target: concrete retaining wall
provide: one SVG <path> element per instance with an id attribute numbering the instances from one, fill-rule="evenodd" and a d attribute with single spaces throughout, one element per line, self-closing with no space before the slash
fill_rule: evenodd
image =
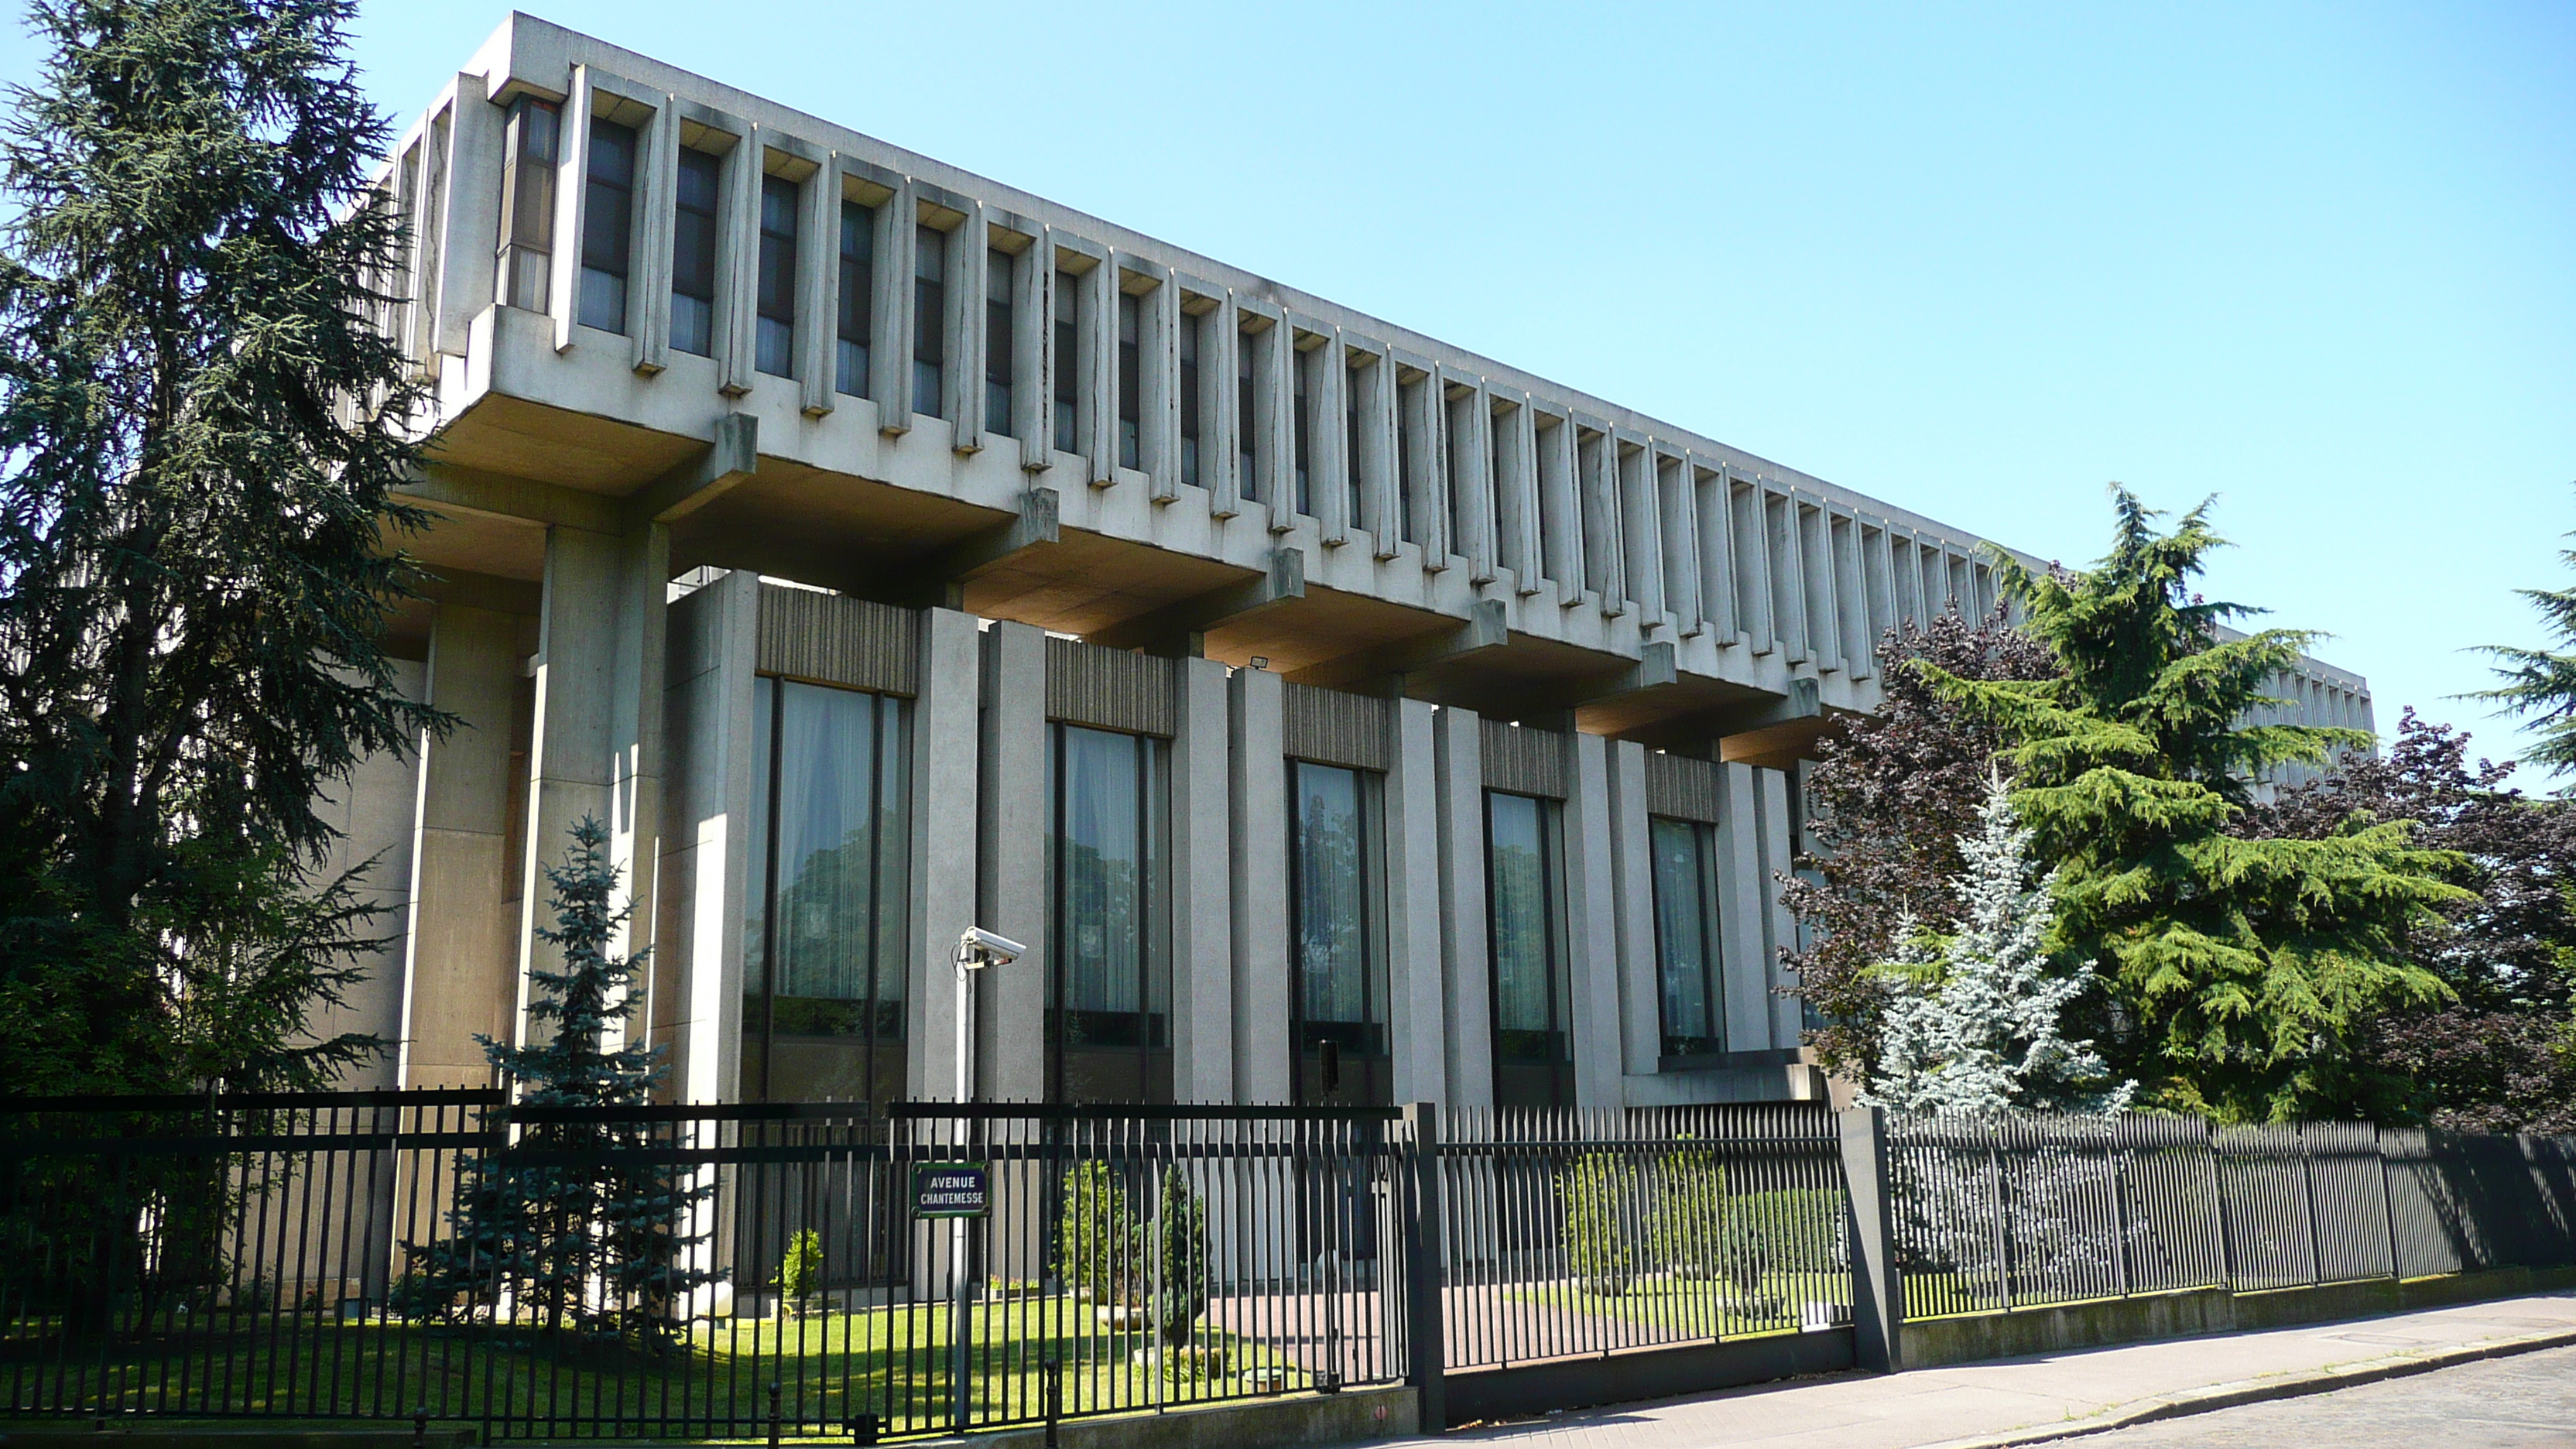
<path id="1" fill-rule="evenodd" d="M 1998 1313 L 1957 1316 L 1910 1322 L 1902 1330 L 1902 1367 L 1912 1369 L 2212 1333 L 2250 1331 L 2416 1310 L 2576 1286 L 2576 1268 L 2537 1270 L 2512 1268 L 2410 1280 L 2386 1279 L 2238 1294 L 2210 1289 Z"/>
<path id="2" fill-rule="evenodd" d="M 1443 1378 L 1448 1425 L 1610 1403 L 1666 1398 L 1851 1368 L 1854 1363 L 1854 1333 L 1844 1328 L 1566 1358 L 1500 1368 L 1450 1372 Z"/>
<path id="3" fill-rule="evenodd" d="M 1412 1435 L 1418 1432 L 1417 1397 L 1409 1385 L 1348 1390 L 1335 1394 L 1300 1394 L 1162 1413 L 1059 1421 L 1058 1438 L 1061 1449 L 1287 1449 L 1291 1446 L 1333 1444 Z M 931 1442 L 980 1449 L 1038 1449 L 1045 1441 L 1042 1426 Z"/>

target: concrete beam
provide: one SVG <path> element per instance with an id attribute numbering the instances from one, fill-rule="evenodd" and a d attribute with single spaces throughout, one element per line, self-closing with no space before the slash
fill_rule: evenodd
<path id="1" fill-rule="evenodd" d="M 596 494 L 535 480 L 433 462 L 424 464 L 418 475 L 403 482 L 394 491 L 399 498 L 445 513 L 476 513 L 551 525 L 558 524 L 605 533 L 620 532 L 619 501 Z"/>
<path id="2" fill-rule="evenodd" d="M 638 491 L 623 506 L 629 529 L 649 523 L 670 523 L 703 507 L 753 476 L 758 470 L 758 416 L 734 412 L 718 418 L 708 451 L 703 457 L 674 469 Z"/>
<path id="3" fill-rule="evenodd" d="M 1304 554 L 1299 548 L 1282 546 L 1272 551 L 1268 573 L 1188 597 L 1118 622 L 1085 636 L 1085 642 L 1116 649 L 1138 649 L 1169 657 L 1204 657 L 1204 635 L 1218 626 L 1256 615 L 1305 596 Z"/>
<path id="4" fill-rule="evenodd" d="M 1338 688 L 1380 680 L 1463 658 L 1468 655 L 1504 646 L 1509 640 L 1506 607 L 1501 600 L 1477 600 L 1467 620 L 1441 630 L 1364 649 L 1301 668 L 1284 676 L 1292 682 Z"/>
<path id="5" fill-rule="evenodd" d="M 963 587 L 968 581 L 1027 551 L 1056 544 L 1061 538 L 1059 495 L 1053 487 L 1034 486 L 1021 496 L 1019 516 L 969 534 L 929 557 L 893 588 L 894 601 L 919 606 L 963 609 Z"/>
<path id="6" fill-rule="evenodd" d="M 1676 647 L 1671 641 L 1645 642 L 1637 661 L 1598 681 L 1573 688 L 1556 695 L 1550 702 L 1553 708 L 1569 711 L 1580 706 L 1597 703 L 1673 685 L 1678 682 Z"/>

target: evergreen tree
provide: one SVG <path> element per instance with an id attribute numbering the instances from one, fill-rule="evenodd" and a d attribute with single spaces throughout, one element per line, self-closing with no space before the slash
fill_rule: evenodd
<path id="1" fill-rule="evenodd" d="M 1959 902 L 1951 886 L 1962 870 L 1959 840 L 1975 831 L 1986 781 L 2005 742 L 1998 727 L 1943 700 L 1908 662 L 1919 658 L 1962 678 L 2046 680 L 2059 672 L 2044 646 L 2013 628 L 2000 609 L 1971 622 L 1953 607 L 1920 629 L 1909 622 L 1884 636 L 1877 651 L 1884 698 L 1875 712 L 1835 722 L 1822 737 L 1807 789 L 1810 831 L 1819 849 L 1797 861 L 1800 874 L 1781 879 L 1782 899 L 1812 944 L 1783 953 L 1801 995 L 1823 1022 L 1807 1034 L 1829 1069 L 1863 1082 L 1873 1077 L 1889 978 L 1875 969 L 1903 945 L 1902 920 L 1940 933 L 1956 927 Z"/>
<path id="2" fill-rule="evenodd" d="M 508 1293 L 520 1318 L 547 1332 L 628 1339 L 652 1348 L 670 1345 L 676 1307 L 686 1293 L 718 1275 L 681 1265 L 681 1253 L 702 1236 L 683 1233 L 681 1220 L 714 1189 L 689 1183 L 687 1170 L 660 1157 L 672 1144 L 655 1141 L 648 1123 L 625 1118 L 554 1120 L 541 1116 L 510 1149 L 460 1159 L 450 1235 L 411 1250 L 414 1271 L 403 1288 L 402 1303 L 413 1316 L 444 1317 L 461 1308 L 488 1312 Z M 522 1048 L 477 1038 L 525 1107 L 641 1109 L 663 1073 L 660 1047 L 608 1043 L 633 1016 L 641 955 L 612 957 L 606 947 L 632 906 L 613 907 L 617 873 L 602 855 L 608 831 L 587 815 L 572 830 L 573 847 L 563 864 L 547 869 L 557 925 L 538 934 L 563 952 L 561 968 L 532 967 L 531 1023 L 555 1027 L 543 1045 Z"/>
<path id="3" fill-rule="evenodd" d="M 1191 1344 L 1197 1322 L 1206 1309 L 1209 1289 L 1208 1241 L 1204 1206 L 1180 1164 L 1170 1163 L 1163 1173 L 1153 1229 L 1158 1255 L 1151 1311 L 1156 1332 L 1165 1346 L 1184 1349 Z"/>
<path id="4" fill-rule="evenodd" d="M 379 639 L 389 606 L 406 595 L 406 565 L 384 542 L 422 520 L 389 494 L 417 455 L 408 420 L 420 397 L 395 346 L 375 325 L 388 303 L 371 286 L 401 255 L 397 225 L 367 189 L 390 137 L 344 57 L 351 0 L 38 0 L 32 27 L 52 49 L 37 87 L 17 91 L 0 152 L 14 213 L 0 240 L 0 758 L 0 1067 L 20 1090 L 166 1090 L 203 1086 L 202 1076 L 283 1084 L 359 1053 L 353 1038 L 317 1060 L 295 1042 L 304 1006 L 329 998 L 359 936 L 286 919 L 296 895 L 348 902 L 347 883 L 310 879 L 333 833 L 314 806 L 366 753 L 401 748 L 440 718 L 401 699 Z M 200 927 L 211 922 L 272 937 L 208 941 Z M 180 1039 L 227 1043 L 215 1061 L 171 1046 Z"/>
<path id="5" fill-rule="evenodd" d="M 2537 716 L 2527 728 L 2537 737 L 2528 758 L 2557 772 L 2576 767 L 2576 588 L 2517 590 L 2540 612 L 2547 630 L 2560 647 L 2554 649 L 2488 645 L 2483 651 L 2501 661 L 2495 672 L 2502 682 L 2495 688 L 2468 696 L 2501 703 L 2511 715 Z M 2576 567 L 2576 549 L 2560 551 L 2561 561 Z"/>
<path id="6" fill-rule="evenodd" d="M 2439 999 L 2443 983 L 2407 958 L 2408 934 L 2464 894 L 2441 878 L 2452 858 L 2414 845 L 2410 821 L 2349 821 L 2322 839 L 2247 838 L 2234 829 L 2251 804 L 2254 782 L 2282 765 L 2324 763 L 2336 748 L 2368 748 L 2367 733 L 2319 726 L 2245 724 L 2271 678 L 2293 666 L 2312 634 L 2279 628 L 2222 640 L 2221 623 L 2254 611 L 2189 594 L 2206 552 L 2224 543 L 2208 526 L 2206 502 L 2163 535 L 2135 496 L 2115 488 L 2116 526 L 2112 550 L 2092 570 L 2034 572 L 1998 552 L 1993 558 L 2006 593 L 2065 671 L 2057 681 L 1979 681 L 1916 664 L 1946 697 L 1997 723 L 2014 743 L 2003 756 L 2017 777 L 2013 802 L 2057 876 L 2054 953 L 2105 964 L 2115 1010 L 2104 1023 L 2115 1070 L 2143 1079 L 2155 1104 L 2235 1120 L 2339 1114 L 2352 1108 L 2347 1077 L 2356 1025 L 2395 1005 Z"/>
<path id="7" fill-rule="evenodd" d="M 2000 775 L 1990 776 L 1976 831 L 1958 840 L 1964 869 L 1953 883 L 1961 927 L 1944 939 L 1913 930 L 1887 969 L 1895 987 L 1884 1017 L 1878 1069 L 1866 1095 L 1872 1103 L 1904 1111 L 1988 1116 L 2008 1110 L 2111 1112 L 2125 1110 L 2137 1086 L 2133 1080 L 2103 1093 L 2108 1070 L 2090 1040 L 2069 1040 L 2060 1029 L 2067 1006 L 2094 983 L 2092 962 L 2064 972 L 2053 968 L 2047 945 L 2054 919 L 2051 878 L 2033 879 L 2032 832 L 2022 827 Z"/>

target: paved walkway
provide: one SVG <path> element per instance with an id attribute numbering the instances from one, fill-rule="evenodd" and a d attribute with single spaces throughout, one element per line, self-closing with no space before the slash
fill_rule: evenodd
<path id="1" fill-rule="evenodd" d="M 2259 1397 L 2293 1380 L 2324 1374 L 2365 1376 L 2431 1357 L 2532 1340 L 2576 1342 L 2576 1290 L 2367 1319 L 2245 1334 L 2220 1335 L 1884 1375 L 1845 1374 L 1701 1397 L 1572 1412 L 1405 1443 L 1456 1445 L 1463 1440 L 1507 1441 L 1512 1449 L 1720 1449 L 1724 1446 L 1763 1446 L 1767 1449 L 1955 1449 L 2027 1442 L 2116 1424 L 2144 1411 L 2200 1397 Z"/>

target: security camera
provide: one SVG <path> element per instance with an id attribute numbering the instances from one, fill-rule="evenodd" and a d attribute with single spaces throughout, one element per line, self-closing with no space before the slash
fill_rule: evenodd
<path id="1" fill-rule="evenodd" d="M 1023 944 L 980 927 L 971 927 L 961 935 L 959 946 L 960 954 L 970 966 L 1006 965 L 1026 953 L 1028 948 Z"/>

